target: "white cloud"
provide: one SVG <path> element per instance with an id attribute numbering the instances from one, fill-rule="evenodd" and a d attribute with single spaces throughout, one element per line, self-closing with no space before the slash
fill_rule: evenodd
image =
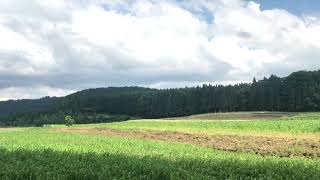
<path id="1" fill-rule="evenodd" d="M 251 80 L 253 76 L 260 78 L 265 75 L 275 74 L 286 75 L 293 71 L 304 69 L 312 70 L 320 67 L 320 35 L 320 21 L 318 17 L 308 16 L 298 17 L 280 9 L 266 10 L 262 11 L 257 3 L 240 0 L 196 0 L 185 1 L 165 0 L 158 1 L 150 0 L 120 1 L 90 0 L 32 0 L 28 1 L 12 0 L 2 0 L 0 4 L 0 95 L 2 99 L 39 97 L 46 95 L 64 95 L 72 89 L 76 90 L 86 88 L 113 85 L 140 85 L 160 88 L 165 87 L 180 87 L 186 85 L 193 85 L 210 82 L 228 83 Z"/>
<path id="2" fill-rule="evenodd" d="M 319 46 L 318 34 L 320 33 L 319 22 L 314 17 L 312 22 L 310 21 L 306 23 L 302 18 L 293 15 L 284 10 L 276 9 L 262 11 L 257 3 L 250 2 L 236 8 L 220 8 L 215 12 L 214 37 L 211 42 L 213 49 L 213 53 L 219 57 L 219 59 L 227 62 L 235 67 L 241 73 L 246 72 L 252 76 L 257 76 L 259 77 L 273 73 L 281 75 L 286 75 L 292 71 L 303 70 L 310 70 L 319 68 L 320 64 L 317 59 L 320 57 L 320 53 L 316 50 Z"/>
<path id="3" fill-rule="evenodd" d="M 35 87 L 12 87 L 0 89 L 0 95 L 1 93 L 0 101 L 3 101 L 11 99 L 30 99 L 48 96 L 54 97 L 53 96 L 59 97 L 64 96 L 71 93 L 76 92 L 73 90 L 68 90 L 43 86 L 39 86 Z"/>

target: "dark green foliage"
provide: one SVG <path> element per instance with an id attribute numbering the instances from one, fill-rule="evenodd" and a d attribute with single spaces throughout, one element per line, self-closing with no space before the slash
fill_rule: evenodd
<path id="1" fill-rule="evenodd" d="M 36 126 L 40 127 L 45 125 L 48 124 L 66 124 L 65 117 L 67 113 L 66 113 L 62 111 L 57 111 L 59 112 L 43 113 L 36 113 L 22 114 L 14 115 L 7 117 L 3 117 L 0 122 L 0 126 Z M 120 115 L 122 114 L 116 115 L 101 114 L 93 113 L 89 113 L 83 112 L 85 113 L 74 113 L 72 117 L 73 117 L 75 123 L 80 124 L 99 123 L 116 122 L 125 121 L 131 119 L 136 119 L 136 117 L 132 117 L 127 115 Z"/>
<path id="2" fill-rule="evenodd" d="M 71 126 L 75 123 L 75 120 L 71 117 L 73 116 L 66 116 L 65 118 L 65 122 L 66 126 L 70 127 Z"/>
<path id="3" fill-rule="evenodd" d="M 53 109 L 59 104 L 62 99 L 63 98 L 53 97 L 46 97 L 34 100 L 29 99 L 19 100 L 12 100 L 0 102 L 0 116 L 5 116 L 9 115 L 26 113 L 39 112 L 45 112 L 49 111 Z"/>
<path id="4" fill-rule="evenodd" d="M 0 103 L 0 113 L 3 117 L 0 120 L 0 125 L 16 125 L 31 124 L 36 125 L 58 123 L 62 123 L 66 113 L 76 117 L 77 123 L 83 123 L 106 122 L 104 118 L 97 118 L 93 121 L 86 117 L 98 114 L 107 114 L 135 116 L 145 118 L 157 118 L 183 116 L 202 113 L 213 112 L 252 111 L 320 111 L 320 71 L 300 71 L 291 74 L 290 76 L 284 78 L 280 78 L 274 75 L 268 78 L 258 81 L 254 78 L 253 83 L 243 83 L 225 86 L 219 85 L 206 85 L 190 88 L 168 89 L 161 89 L 163 90 L 137 87 L 115 87 L 92 89 L 81 91 L 62 98 L 44 98 L 37 100 L 6 101 Z"/>

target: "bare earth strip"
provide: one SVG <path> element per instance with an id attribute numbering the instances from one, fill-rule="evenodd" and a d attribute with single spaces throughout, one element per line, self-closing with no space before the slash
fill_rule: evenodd
<path id="1" fill-rule="evenodd" d="M 13 131 L 17 131 L 17 129 L 13 128 L 0 128 L 0 132 L 4 132 Z"/>
<path id="2" fill-rule="evenodd" d="M 161 131 L 149 131 L 127 130 L 104 128 L 63 128 L 54 130 L 60 132 L 71 132 L 88 133 L 100 135 L 145 139 L 152 140 L 159 140 L 164 141 L 185 143 L 194 144 L 220 150 L 242 152 L 249 152 L 262 155 L 273 155 L 283 157 L 290 157 L 294 156 L 312 158 L 320 158 L 320 140 L 310 139 L 299 139 L 291 137 L 251 136 L 229 135 L 219 135 L 193 134 L 177 132 Z"/>

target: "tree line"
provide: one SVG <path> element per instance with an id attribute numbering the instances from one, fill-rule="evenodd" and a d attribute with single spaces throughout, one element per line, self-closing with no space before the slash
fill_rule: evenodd
<path id="1" fill-rule="evenodd" d="M 41 124 L 47 124 L 62 123 L 65 115 L 71 115 L 75 117 L 76 123 L 84 123 L 105 122 L 112 121 L 98 116 L 100 114 L 107 114 L 114 115 L 113 120 L 118 116 L 122 120 L 128 119 L 128 116 L 147 118 L 160 118 L 182 116 L 204 113 L 215 112 L 254 111 L 320 111 L 320 71 L 300 71 L 283 78 L 272 75 L 268 78 L 264 78 L 260 80 L 253 79 L 252 83 L 241 83 L 233 85 L 205 85 L 193 87 L 166 89 L 156 89 L 137 87 L 115 87 L 91 89 L 80 91 L 62 98 L 52 98 L 48 97 L 41 100 L 28 100 L 28 111 L 24 112 L 25 102 L 17 101 L 10 102 L 10 108 L 16 109 L 17 112 L 3 113 L 7 102 L 0 102 L 0 124 L 4 125 Z M 43 107 L 38 105 L 42 103 Z"/>

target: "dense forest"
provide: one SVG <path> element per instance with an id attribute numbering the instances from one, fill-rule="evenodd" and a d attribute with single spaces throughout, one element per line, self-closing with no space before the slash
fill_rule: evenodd
<path id="1" fill-rule="evenodd" d="M 37 125 L 63 123 L 65 115 L 72 115 L 75 119 L 77 123 L 88 123 L 105 122 L 117 120 L 126 120 L 131 117 L 152 118 L 157 118 L 183 116 L 194 114 L 213 112 L 252 111 L 320 111 L 320 71 L 300 71 L 291 74 L 287 77 L 281 78 L 274 75 L 257 81 L 254 77 L 252 83 L 242 83 L 234 85 L 204 85 L 195 87 L 191 87 L 170 89 L 154 89 L 138 87 L 115 87 L 91 89 L 80 91 L 62 98 L 51 97 L 47 97 L 36 100 L 21 100 L 0 102 L 0 125 L 4 126 L 33 125 Z"/>

